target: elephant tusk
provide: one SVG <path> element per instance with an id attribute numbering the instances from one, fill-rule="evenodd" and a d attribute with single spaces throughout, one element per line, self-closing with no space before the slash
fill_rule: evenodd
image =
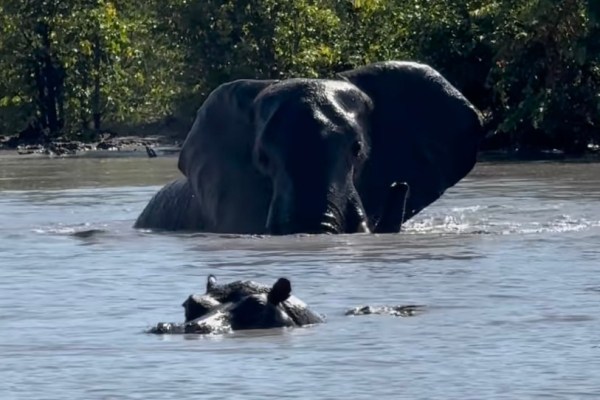
<path id="1" fill-rule="evenodd" d="M 377 223 L 374 230 L 375 233 L 399 233 L 404 222 L 406 214 L 406 207 L 410 192 L 410 186 L 405 182 L 393 182 L 389 187 L 388 192 L 381 217 Z"/>
<path id="2" fill-rule="evenodd" d="M 371 233 L 371 231 L 368 226 L 367 221 L 364 220 L 360 222 L 356 231 L 358 233 Z"/>

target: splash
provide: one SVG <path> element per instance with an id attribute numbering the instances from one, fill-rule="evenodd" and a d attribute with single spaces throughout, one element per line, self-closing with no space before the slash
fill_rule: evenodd
<path id="1" fill-rule="evenodd" d="M 554 205 L 547 207 L 541 207 L 526 209 L 507 206 L 500 207 L 475 205 L 477 206 L 453 207 L 433 215 L 424 213 L 421 218 L 417 217 L 404 225 L 403 230 L 405 234 L 421 235 L 426 234 L 458 234 L 519 235 L 549 233 L 565 233 L 586 231 L 600 227 L 600 220 L 566 214 L 555 214 L 561 208 Z"/>
<path id="2" fill-rule="evenodd" d="M 57 226 L 53 226 L 37 228 L 32 229 L 33 232 L 39 234 L 49 234 L 71 236 L 81 238 L 88 238 L 100 234 L 109 232 L 107 224 L 95 225 L 86 222 L 81 224 L 71 225 L 66 225 L 58 224 Z"/>

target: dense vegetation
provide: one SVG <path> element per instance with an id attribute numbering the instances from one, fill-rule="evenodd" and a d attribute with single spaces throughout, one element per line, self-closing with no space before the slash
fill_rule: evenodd
<path id="1" fill-rule="evenodd" d="M 0 133 L 36 137 L 41 133 L 50 139 L 63 135 L 93 137 L 103 130 L 122 130 L 155 124 L 154 128 L 168 126 L 184 134 L 197 108 L 210 91 L 223 82 L 242 77 L 328 77 L 338 71 L 371 62 L 390 59 L 418 60 L 436 67 L 487 115 L 489 132 L 496 132 L 487 145 L 515 148 L 555 148 L 578 154 L 600 141 L 600 1 L 594 0 L 140 0 L 0 0 Z"/>

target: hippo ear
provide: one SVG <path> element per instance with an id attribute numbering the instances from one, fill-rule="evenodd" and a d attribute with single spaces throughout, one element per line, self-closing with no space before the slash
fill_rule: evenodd
<path id="1" fill-rule="evenodd" d="M 229 155 L 234 159 L 218 160 L 216 161 L 236 164 L 240 162 L 239 158 L 244 156 L 251 157 L 251 151 L 246 154 L 240 154 L 240 149 L 252 149 L 254 142 L 254 118 L 253 101 L 260 92 L 277 80 L 259 80 L 241 79 L 222 84 L 210 93 L 198 111 L 195 121 L 182 146 L 178 162 L 178 168 L 187 177 L 198 176 L 198 171 L 202 169 L 205 163 L 213 161 L 210 157 Z"/>
<path id="2" fill-rule="evenodd" d="M 211 274 L 209 275 L 208 275 L 206 287 L 206 291 L 209 292 L 217 285 L 217 279 L 215 275 Z"/>
<path id="3" fill-rule="evenodd" d="M 405 219 L 409 219 L 442 195 L 446 189 L 454 185 L 471 171 L 476 161 L 476 154 L 483 135 L 481 115 L 458 90 L 436 71 L 427 65 L 410 62 L 388 61 L 374 64 L 338 74 L 339 78 L 351 82 L 370 97 L 374 106 L 370 124 L 371 154 L 363 169 L 358 186 L 361 195 L 368 192 L 370 196 L 361 196 L 367 212 L 374 213 L 374 208 L 381 207 L 392 182 L 407 182 L 411 191 L 406 207 Z"/>
<path id="4" fill-rule="evenodd" d="M 291 294 L 291 284 L 289 280 L 285 278 L 279 278 L 273 286 L 269 292 L 267 298 L 269 303 L 276 305 L 288 299 Z"/>

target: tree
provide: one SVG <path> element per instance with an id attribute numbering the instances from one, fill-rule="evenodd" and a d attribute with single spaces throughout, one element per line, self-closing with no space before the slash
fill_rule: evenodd
<path id="1" fill-rule="evenodd" d="M 509 135 L 511 144 L 515 147 L 555 147 L 571 153 L 579 154 L 586 150 L 588 143 L 598 138 L 600 73 L 597 54 L 593 49 L 597 37 L 594 33 L 597 28 L 588 13 L 588 2 L 581 0 L 565 0 L 557 2 L 547 0 L 513 1 L 504 3 L 499 12 L 494 38 L 497 44 L 493 68 L 490 77 L 495 95 L 495 112 L 502 118 L 498 130 Z"/>
<path id="2" fill-rule="evenodd" d="M 67 10 L 63 3 L 56 0 L 44 0 L 40 2 L 32 0 L 4 0 L 1 7 L 2 45 L 0 50 L 3 66 L 11 72 L 6 73 L 11 80 L 4 84 L 7 90 L 0 100 L 1 105 L 11 108 L 30 102 L 35 106 L 26 108 L 35 115 L 22 116 L 42 132 L 47 137 L 53 137 L 58 135 L 64 123 L 64 84 L 65 74 L 64 67 L 56 54 L 55 37 L 55 22 L 62 15 L 66 14 Z"/>
<path id="3" fill-rule="evenodd" d="M 22 118 L 10 121 L 13 128 L 20 122 L 29 121 L 42 141 L 67 133 L 90 132 L 96 135 L 101 129 L 103 121 L 120 122 L 138 122 L 165 117 L 179 92 L 177 75 L 181 59 L 177 48 L 171 49 L 166 36 L 157 30 L 158 8 L 146 9 L 132 6 L 126 2 L 121 4 L 108 0 L 2 0 L 2 26 L 0 33 L 4 92 L 0 98 L 0 115 L 6 115 L 8 110 L 19 108 Z"/>

